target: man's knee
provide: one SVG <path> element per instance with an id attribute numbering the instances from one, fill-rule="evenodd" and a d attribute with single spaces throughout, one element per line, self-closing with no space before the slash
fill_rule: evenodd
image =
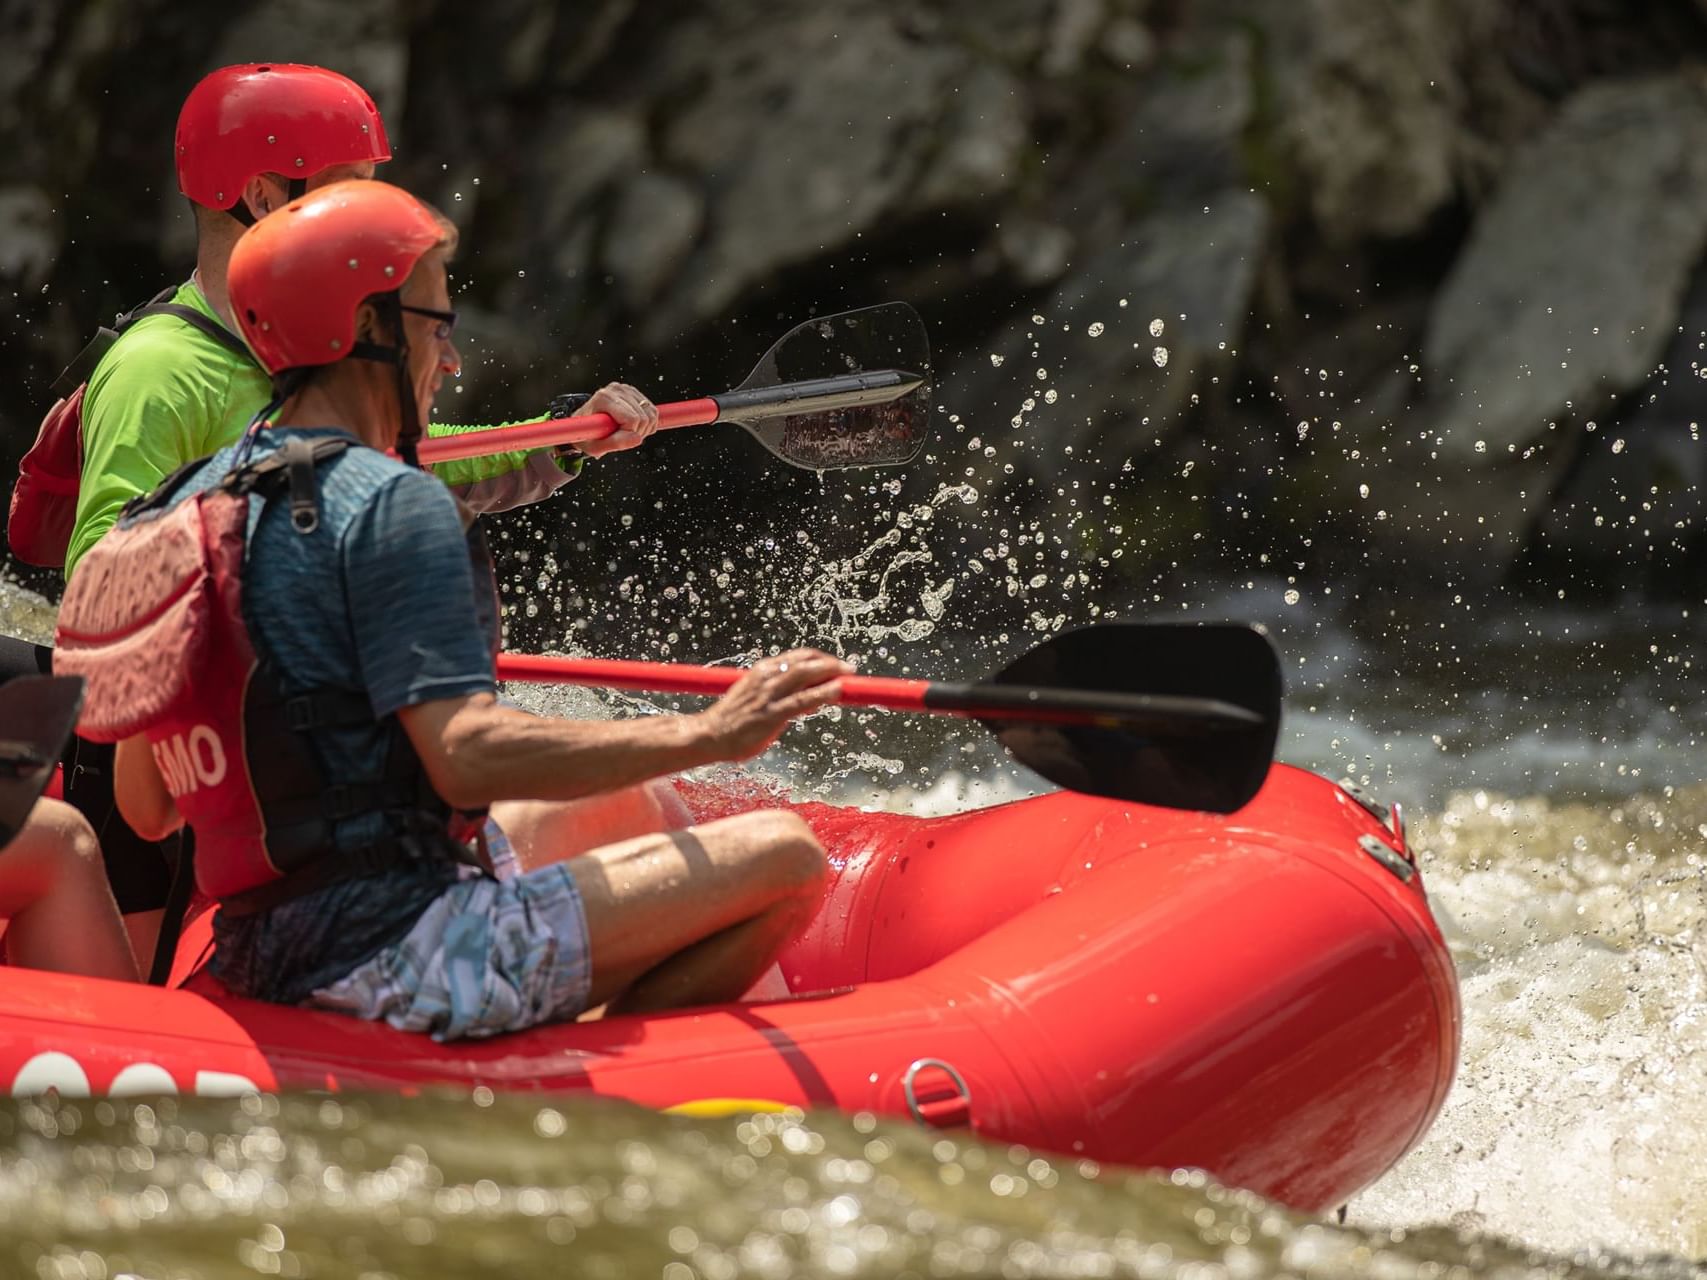
<path id="1" fill-rule="evenodd" d="M 828 874 L 825 851 L 807 825 L 795 814 L 782 810 L 764 810 L 739 816 L 746 834 L 760 852 L 768 875 L 779 889 L 804 894 L 819 890 Z"/>
<path id="2" fill-rule="evenodd" d="M 64 802 L 45 797 L 37 801 L 28 816 L 26 831 L 54 847 L 67 862 L 95 864 L 100 862 L 101 852 L 97 838 L 88 820 L 76 809 Z"/>

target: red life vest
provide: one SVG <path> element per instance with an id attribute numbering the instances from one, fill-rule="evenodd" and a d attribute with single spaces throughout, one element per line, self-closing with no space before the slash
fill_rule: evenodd
<path id="1" fill-rule="evenodd" d="M 461 842 L 466 826 L 434 792 L 412 747 L 393 716 L 385 776 L 341 782 L 328 778 L 308 731 L 374 722 L 366 693 L 327 689 L 286 697 L 269 663 L 258 654 L 242 615 L 242 584 L 252 494 L 267 502 L 288 489 L 292 526 L 305 535 L 319 526 L 317 465 L 351 447 L 348 440 L 293 438 L 268 458 L 233 470 L 217 485 L 166 509 L 172 497 L 201 462 L 191 464 L 127 507 L 121 521 L 86 555 L 65 594 L 56 630 L 55 672 L 84 675 L 88 688 L 79 734 L 106 743 L 144 733 L 175 805 L 196 833 L 196 880 L 202 891 L 238 913 L 262 909 L 337 879 L 371 874 L 431 855 L 469 860 Z M 342 818 L 384 811 L 391 834 L 359 853 L 334 847 L 332 826 Z"/>
<path id="2" fill-rule="evenodd" d="M 36 440 L 22 458 L 10 502 L 7 527 L 8 540 L 15 557 L 29 564 L 62 568 L 75 525 L 83 458 L 82 406 L 88 378 L 118 338 L 136 322 L 151 315 L 170 315 L 189 324 L 241 356 L 253 358 L 240 337 L 195 309 L 168 301 L 179 288 L 171 285 L 149 302 L 119 316 L 111 329 L 103 326 L 53 384 L 53 391 L 59 398 L 41 422 Z"/>

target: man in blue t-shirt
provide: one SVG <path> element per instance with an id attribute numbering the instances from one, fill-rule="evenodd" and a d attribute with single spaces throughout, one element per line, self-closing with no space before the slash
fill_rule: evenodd
<path id="1" fill-rule="evenodd" d="M 407 457 L 443 376 L 458 368 L 444 274 L 455 231 L 442 218 L 396 188 L 374 181 L 327 186 L 245 233 L 232 257 L 230 291 L 247 338 L 284 399 L 274 427 L 206 462 L 172 498 L 176 503 L 219 486 L 236 462 L 263 463 L 293 442 L 345 441 L 347 447 L 314 466 L 316 520 L 295 521 L 301 478 L 293 479 L 291 500 L 251 498 L 242 613 L 251 642 L 287 698 L 356 702 L 364 710 L 303 729 L 328 783 L 362 787 L 416 768 L 427 799 L 338 813 L 306 863 L 297 849 L 288 875 L 226 895 L 216 918 L 216 975 L 242 995 L 336 1009 L 447 1038 L 519 1029 L 607 1003 L 632 1012 L 733 998 L 748 990 L 816 906 L 824 875 L 823 852 L 802 822 L 787 812 L 756 813 L 632 837 L 503 879 L 471 871 L 459 854 L 448 811 L 478 811 L 510 801 L 571 805 L 702 764 L 751 758 L 774 741 L 791 718 L 836 699 L 845 663 L 802 649 L 758 662 L 728 694 L 700 714 L 590 723 L 534 716 L 498 704 L 493 671 L 497 618 L 489 574 L 471 557 L 462 511 L 443 485 L 379 451 L 395 447 Z M 120 744 L 116 785 L 122 813 L 145 837 L 160 838 L 205 804 L 146 733 Z M 196 826 L 203 884 L 228 884 L 242 852 Z M 247 743 L 250 774 L 269 769 L 268 744 Z M 256 825 L 276 840 L 277 813 Z"/>

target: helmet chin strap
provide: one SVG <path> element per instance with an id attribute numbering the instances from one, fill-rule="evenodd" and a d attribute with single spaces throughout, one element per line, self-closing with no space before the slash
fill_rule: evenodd
<path id="1" fill-rule="evenodd" d="M 387 346 L 359 340 L 353 343 L 348 354 L 351 358 L 364 359 L 393 364 L 397 370 L 396 387 L 399 405 L 400 427 L 397 443 L 398 455 L 411 467 L 420 467 L 417 447 L 423 433 L 416 397 L 409 378 L 408 342 L 403 320 L 400 292 L 395 290 L 376 299 L 377 308 L 398 337 L 395 345 Z"/>
<path id="2" fill-rule="evenodd" d="M 352 341 L 346 357 L 393 365 L 397 370 L 396 383 L 401 424 L 397 442 L 398 453 L 409 466 L 420 467 L 417 446 L 423 434 L 416 396 L 410 383 L 407 336 L 403 324 L 400 293 L 394 290 L 375 299 L 377 310 L 387 318 L 397 337 L 396 343 L 389 346 L 363 340 Z M 242 465 L 252 450 L 259 432 L 280 408 L 323 366 L 304 366 L 281 370 L 272 380 L 273 394 L 270 400 L 252 419 L 240 443 L 234 466 Z"/>
<path id="3" fill-rule="evenodd" d="M 297 393 L 315 372 L 313 367 L 299 367 L 280 370 L 272 379 L 272 395 L 268 402 L 254 414 L 241 437 L 232 464 L 234 470 L 246 463 L 256 444 L 259 434 L 289 399 Z"/>

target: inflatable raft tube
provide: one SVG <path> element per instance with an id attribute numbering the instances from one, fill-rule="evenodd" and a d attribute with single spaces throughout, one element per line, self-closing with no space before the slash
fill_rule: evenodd
<path id="1" fill-rule="evenodd" d="M 792 1105 L 881 1113 L 1046 1151 L 1135 1166 L 1197 1167 L 1305 1210 L 1331 1208 L 1370 1183 L 1415 1144 L 1441 1106 L 1457 1060 L 1460 1009 L 1455 974 L 1397 820 L 1317 776 L 1277 765 L 1256 801 L 1230 817 L 1155 809 L 1062 793 L 929 820 L 814 805 L 797 807 L 830 849 L 835 871 L 820 912 L 781 960 L 792 997 L 549 1027 L 483 1041 L 444 1044 L 371 1023 L 232 997 L 200 968 L 210 933 L 205 916 L 186 928 L 173 990 L 15 970 L 0 971 L 0 1080 L 15 1094 L 229 1093 L 255 1089 L 405 1090 L 441 1083 L 509 1090 L 582 1091 L 690 1113 Z M 698 796 L 705 817 L 754 805 L 755 798 Z"/>

